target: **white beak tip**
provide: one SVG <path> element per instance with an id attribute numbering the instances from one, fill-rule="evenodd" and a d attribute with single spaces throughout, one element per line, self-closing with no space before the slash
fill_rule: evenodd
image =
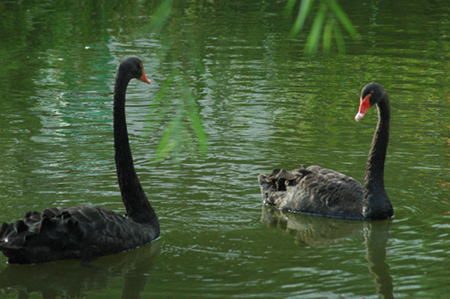
<path id="1" fill-rule="evenodd" d="M 355 117 L 355 119 L 357 122 L 363 118 L 365 114 L 361 113 L 357 113 Z"/>

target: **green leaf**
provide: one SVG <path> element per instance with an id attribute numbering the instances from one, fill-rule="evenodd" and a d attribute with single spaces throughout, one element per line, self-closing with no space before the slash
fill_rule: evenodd
<path id="1" fill-rule="evenodd" d="M 164 115 L 166 115 L 168 107 L 176 101 L 178 96 L 181 96 L 181 105 L 176 103 L 176 115 L 168 125 L 159 141 L 157 149 L 154 156 L 154 160 L 158 161 L 166 157 L 172 152 L 176 158 L 178 155 L 179 149 L 181 145 L 188 146 L 194 144 L 189 140 L 195 138 L 197 141 L 199 150 L 202 156 L 205 156 L 207 152 L 207 137 L 204 131 L 201 117 L 198 111 L 197 104 L 194 96 L 190 90 L 189 86 L 181 76 L 177 68 L 172 71 L 168 79 L 166 80 L 155 98 L 154 102 L 151 106 L 155 109 L 162 103 L 160 110 L 152 121 L 156 123 L 160 123 Z M 183 118 L 187 117 L 194 133 L 194 137 L 186 138 L 186 136 L 190 136 L 189 132 L 184 128 Z M 168 94 L 172 86 L 175 90 L 180 91 L 176 94 Z M 162 98 L 171 98 L 171 101 L 162 102 Z"/>
<path id="2" fill-rule="evenodd" d="M 296 0 L 288 0 L 288 1 L 285 7 L 285 14 L 291 15 L 289 14 L 291 14 L 296 2 L 298 1 Z"/>
<path id="3" fill-rule="evenodd" d="M 320 5 L 318 13 L 317 13 L 312 26 L 310 33 L 308 37 L 307 43 L 305 47 L 305 52 L 308 54 L 312 54 L 316 52 L 317 50 L 320 37 L 320 34 L 322 30 L 327 10 L 327 6 L 323 1 Z"/>
<path id="4" fill-rule="evenodd" d="M 157 148 L 154 155 L 154 161 L 158 161 L 168 156 L 173 149 L 175 148 L 176 144 L 176 142 L 171 138 L 174 131 L 177 126 L 176 121 L 177 123 L 176 119 L 173 119 L 171 123 L 169 125 L 161 138 Z"/>
<path id="5" fill-rule="evenodd" d="M 323 31 L 323 50 L 326 52 L 330 51 L 331 47 L 331 43 L 333 35 L 335 36 L 338 47 L 339 53 L 345 53 L 345 44 L 344 37 L 339 27 L 342 25 L 353 39 L 357 38 L 358 34 L 351 21 L 336 0 L 320 0 L 319 9 L 315 16 L 304 50 L 305 54 L 311 55 L 317 52 L 321 34 Z M 307 17 L 310 13 L 314 0 L 301 0 L 299 11 L 298 15 L 290 32 L 291 37 L 296 35 L 304 26 Z M 286 12 L 291 12 L 295 4 L 295 0 L 288 0 L 285 9 Z"/>
<path id="6" fill-rule="evenodd" d="M 307 16 L 309 13 L 313 4 L 314 0 L 302 0 L 302 1 L 299 8 L 299 13 L 293 26 L 291 30 L 290 35 L 292 37 L 296 35 L 302 29 Z"/>
<path id="7" fill-rule="evenodd" d="M 191 24 L 185 21 L 184 17 L 186 12 L 172 11 L 173 0 L 162 0 L 145 29 L 161 35 L 159 38 L 163 46 L 159 50 L 158 57 L 167 57 L 170 62 L 170 73 L 161 85 L 160 89 L 154 98 L 150 107 L 149 117 L 154 125 L 155 131 L 165 127 L 161 136 L 159 131 L 155 135 L 160 136 L 157 148 L 154 155 L 154 161 L 161 160 L 170 154 L 177 159 L 181 149 L 196 150 L 205 156 L 207 149 L 207 138 L 195 98 L 188 83 L 189 77 L 195 74 L 204 74 L 206 70 L 201 58 L 194 30 L 183 30 Z M 169 26 L 175 26 L 181 28 L 174 34 L 165 34 L 163 29 Z M 173 61 L 173 57 L 178 57 L 180 60 Z M 174 117 L 167 114 L 175 112 Z"/>
<path id="8" fill-rule="evenodd" d="M 325 25 L 323 33 L 323 49 L 325 52 L 329 52 L 331 47 L 331 43 L 333 28 L 335 25 L 335 19 L 332 17 L 328 17 L 328 18 Z"/>
<path id="9" fill-rule="evenodd" d="M 173 0 L 163 0 L 154 13 L 148 26 L 146 26 L 146 29 L 150 30 L 156 33 L 160 33 L 166 22 L 169 18 L 171 12 L 171 8 L 173 3 Z"/>
<path id="10" fill-rule="evenodd" d="M 188 115 L 197 138 L 200 150 L 200 151 L 204 157 L 205 156 L 207 151 L 207 139 L 206 134 L 204 131 L 201 117 L 197 109 L 197 105 L 194 98 L 190 92 L 186 96 L 186 97 L 188 104 L 188 110 L 189 114 Z"/>
<path id="11" fill-rule="evenodd" d="M 354 26 L 351 21 L 346 14 L 339 5 L 336 0 L 328 0 L 328 3 L 331 8 L 338 19 L 347 31 L 351 36 L 354 40 L 356 38 L 358 34 Z"/>
<path id="12" fill-rule="evenodd" d="M 167 96 L 169 88 L 170 88 L 173 83 L 173 81 L 174 77 L 172 73 L 164 82 L 153 100 L 149 108 L 149 113 L 147 117 L 148 120 L 151 121 L 150 120 L 155 123 L 160 123 L 162 118 L 166 113 L 167 109 L 167 105 L 164 105 L 163 99 Z"/>
<path id="13" fill-rule="evenodd" d="M 333 29 L 337 44 L 339 53 L 344 54 L 345 54 L 345 43 L 342 32 L 339 26 L 334 26 L 334 28 Z"/>

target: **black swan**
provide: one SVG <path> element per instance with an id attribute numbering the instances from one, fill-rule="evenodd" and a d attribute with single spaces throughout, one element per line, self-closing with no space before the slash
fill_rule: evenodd
<path id="1" fill-rule="evenodd" d="M 67 259 L 79 259 L 87 261 L 103 256 L 137 248 L 146 244 L 159 237 L 160 231 L 158 218 L 154 210 L 151 206 L 141 186 L 135 170 L 128 138 L 125 111 L 125 97 L 127 86 L 131 79 L 135 78 L 150 84 L 145 74 L 142 62 L 137 58 L 131 57 L 121 63 L 115 76 L 114 103 L 114 136 L 115 160 L 119 185 L 123 202 L 126 209 L 126 217 L 114 212 L 100 207 L 92 206 L 67 207 L 63 208 L 58 207 L 45 209 L 42 213 L 31 211 L 26 213 L 24 220 L 19 220 L 12 224 L 3 223 L 0 229 L 0 249 L 7 258 L 9 263 L 18 263 L 22 264 L 39 263 Z"/>
<path id="2" fill-rule="evenodd" d="M 355 117 L 356 122 L 362 119 L 371 106 L 376 105 L 378 110 L 378 122 L 368 157 L 363 185 L 354 179 L 338 172 L 317 166 L 302 167 L 294 170 L 290 173 L 283 169 L 276 169 L 269 175 L 260 174 L 258 178 L 264 204 L 274 205 L 277 209 L 292 212 L 314 214 L 319 216 L 366 220 L 380 220 L 389 218 L 393 216 L 393 208 L 384 187 L 384 167 L 389 135 L 390 109 L 388 98 L 384 89 L 378 83 L 369 83 L 362 89 L 361 94 L 359 111 Z"/>

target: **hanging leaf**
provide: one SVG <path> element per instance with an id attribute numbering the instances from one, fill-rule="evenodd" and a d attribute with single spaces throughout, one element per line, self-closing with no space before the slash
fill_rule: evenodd
<path id="1" fill-rule="evenodd" d="M 345 41 L 340 26 L 343 26 L 352 38 L 356 39 L 358 35 L 355 28 L 350 20 L 336 0 L 320 0 L 320 4 L 317 12 L 314 18 L 304 49 L 305 54 L 311 55 L 317 52 L 321 35 L 323 35 L 323 50 L 328 53 L 331 49 L 331 43 L 334 35 L 339 53 L 344 55 L 345 51 Z M 294 36 L 300 32 L 303 28 L 307 17 L 311 14 L 314 0 L 301 0 L 298 15 L 290 31 L 290 36 Z M 291 12 L 296 2 L 293 0 L 289 0 L 286 5 L 285 10 L 287 12 Z"/>
<path id="2" fill-rule="evenodd" d="M 335 19 L 333 18 L 328 18 L 326 21 L 326 22 L 323 33 L 323 49 L 325 52 L 329 52 L 331 47 L 331 41 L 333 34 L 333 29 L 335 25 Z"/>
<path id="3" fill-rule="evenodd" d="M 159 132 L 149 133 L 153 136 L 161 136 L 153 160 L 158 161 L 165 158 L 171 154 L 177 159 L 183 149 L 187 148 L 192 152 L 205 156 L 207 151 L 207 136 L 204 130 L 195 95 L 188 84 L 189 78 L 194 73 L 205 73 L 205 68 L 203 64 L 193 31 L 189 30 L 189 21 L 184 16 L 185 11 L 172 10 L 173 0 L 163 0 L 158 7 L 148 24 L 143 31 L 158 35 L 162 45 L 158 50 L 158 55 L 163 62 L 165 58 L 170 62 L 170 74 L 163 82 L 150 107 L 149 117 L 154 125 L 155 130 L 163 130 L 163 133 Z M 168 26 L 179 26 L 180 30 L 171 30 L 177 34 L 164 34 L 164 28 Z M 167 64 L 161 63 L 167 69 Z M 179 59 L 174 61 L 174 56 Z"/>
<path id="4" fill-rule="evenodd" d="M 303 27 L 305 21 L 307 16 L 309 13 L 314 2 L 314 0 L 302 0 L 301 5 L 300 3 L 299 13 L 295 22 L 291 30 L 290 35 L 292 37 L 299 33 Z"/>
<path id="5" fill-rule="evenodd" d="M 345 13 L 337 2 L 336 0 L 329 0 L 329 5 L 336 16 L 347 31 L 351 36 L 354 40 L 357 36 L 357 32 L 351 21 Z"/>
<path id="6" fill-rule="evenodd" d="M 155 33 L 160 33 L 168 20 L 170 15 L 173 2 L 173 0 L 166 0 L 161 2 L 161 3 L 156 10 L 151 19 L 151 20 L 145 29 L 150 30 Z"/>
<path id="7" fill-rule="evenodd" d="M 201 117 L 199 113 L 198 112 L 197 105 L 193 96 L 192 93 L 188 92 L 190 93 L 186 94 L 186 98 L 188 103 L 188 115 L 192 124 L 193 129 L 196 135 L 200 150 L 200 151 L 204 157 L 206 155 L 207 147 L 207 138 L 205 133 L 203 129 L 203 125 Z"/>
<path id="8" fill-rule="evenodd" d="M 334 26 L 333 31 L 334 32 L 337 44 L 339 53 L 345 54 L 345 43 L 343 35 L 341 30 L 339 26 Z"/>
<path id="9" fill-rule="evenodd" d="M 307 43 L 305 47 L 305 52 L 309 54 L 315 53 L 317 51 L 318 45 L 324 22 L 327 10 L 327 5 L 326 7 L 325 3 L 321 3 L 318 13 L 317 13 L 312 26 L 310 33 L 308 37 Z"/>
<path id="10" fill-rule="evenodd" d="M 171 123 L 169 124 L 161 138 L 157 148 L 154 155 L 154 160 L 157 161 L 162 159 L 168 156 L 172 150 L 176 147 L 176 141 L 172 136 L 175 130 L 178 125 L 178 123 L 177 119 L 173 119 Z"/>

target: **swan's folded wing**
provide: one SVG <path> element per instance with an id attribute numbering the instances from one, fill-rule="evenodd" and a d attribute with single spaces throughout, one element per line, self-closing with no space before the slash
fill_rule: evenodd
<path id="1" fill-rule="evenodd" d="M 362 218 L 362 185 L 356 180 L 341 173 L 328 169 L 317 166 L 310 166 L 307 168 L 302 167 L 299 169 L 294 169 L 290 175 L 285 174 L 281 171 L 277 171 L 268 176 L 260 175 L 259 180 L 264 203 L 274 205 L 281 210 L 294 212 L 319 214 L 323 216 L 345 218 Z M 281 184 L 285 186 L 285 189 L 280 188 Z"/>
<path id="2" fill-rule="evenodd" d="M 82 207 L 58 208 L 45 209 L 42 213 L 34 212 L 28 212 L 23 219 L 10 224 L 4 223 L 0 229 L 0 249 L 9 259 L 9 263 L 31 263 L 62 259 L 81 259 L 90 260 L 102 255 L 117 253 L 122 251 L 149 243 L 152 238 L 146 234 L 144 225 L 134 223 L 118 213 L 98 207 L 90 206 L 80 206 Z"/>

